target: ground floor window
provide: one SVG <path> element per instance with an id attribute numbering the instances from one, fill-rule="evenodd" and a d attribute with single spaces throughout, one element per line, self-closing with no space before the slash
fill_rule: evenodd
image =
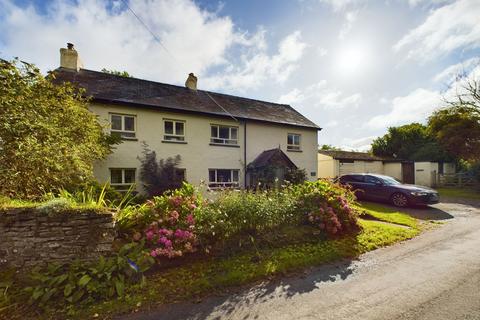
<path id="1" fill-rule="evenodd" d="M 209 187 L 213 188 L 232 187 L 239 187 L 239 170 L 235 169 L 209 169 Z"/>
<path id="2" fill-rule="evenodd" d="M 125 191 L 129 189 L 135 182 L 136 170 L 135 168 L 110 168 L 110 182 L 111 186 L 120 191 Z"/>

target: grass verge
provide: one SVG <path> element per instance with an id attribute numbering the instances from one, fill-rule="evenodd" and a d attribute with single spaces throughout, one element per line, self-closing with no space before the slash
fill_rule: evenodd
<path id="1" fill-rule="evenodd" d="M 381 221 L 407 226 L 413 228 L 418 228 L 418 223 L 416 219 L 405 213 L 401 212 L 394 208 L 384 206 L 380 204 L 368 202 L 364 202 L 357 209 L 372 217 Z"/>
<path id="2" fill-rule="evenodd" d="M 468 188 L 454 188 L 450 187 L 450 188 L 445 187 L 443 188 L 437 188 L 438 193 L 439 191 L 440 197 L 458 198 L 462 199 L 475 200 L 480 200 L 480 191 L 474 189 Z"/>

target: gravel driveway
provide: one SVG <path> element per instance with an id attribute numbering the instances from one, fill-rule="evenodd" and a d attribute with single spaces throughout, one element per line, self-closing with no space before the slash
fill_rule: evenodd
<path id="1" fill-rule="evenodd" d="M 449 319 L 480 319 L 480 205 L 469 203 L 441 203 L 426 209 L 409 209 L 410 214 L 420 219 L 441 221 L 443 225 L 428 231 L 412 240 L 365 254 L 355 261 L 343 261 L 313 269 L 303 275 L 284 279 L 268 284 L 264 284 L 222 297 L 211 297 L 198 304 L 185 303 L 168 306 L 148 314 L 139 314 L 127 316 L 121 319 L 308 319 Z"/>

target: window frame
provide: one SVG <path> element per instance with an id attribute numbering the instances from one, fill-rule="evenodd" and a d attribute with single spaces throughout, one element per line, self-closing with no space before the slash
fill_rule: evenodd
<path id="1" fill-rule="evenodd" d="M 164 118 L 163 121 L 163 142 L 182 143 L 186 143 L 186 121 L 177 119 Z M 167 122 L 172 122 L 173 127 L 173 134 L 166 133 L 166 127 L 165 127 Z M 181 135 L 177 134 L 177 130 L 176 125 L 178 123 L 182 123 L 183 127 L 183 135 Z M 174 139 L 169 139 L 166 137 L 172 138 Z"/>
<path id="2" fill-rule="evenodd" d="M 240 169 L 234 169 L 214 168 L 209 168 L 208 171 L 208 184 L 209 188 L 213 189 L 224 188 L 239 188 L 240 184 Z M 221 170 L 229 170 L 230 172 L 230 182 L 222 182 L 218 181 L 218 171 Z M 210 179 L 210 175 L 211 171 L 215 171 L 215 181 L 211 181 Z M 237 180 L 235 182 L 234 178 L 235 176 L 234 172 L 237 172 L 236 176 Z"/>
<path id="3" fill-rule="evenodd" d="M 119 134 L 121 139 L 130 140 L 136 140 L 137 138 L 136 132 L 137 124 L 137 116 L 134 114 L 127 114 L 111 112 L 110 114 L 109 112 L 110 130 L 111 134 Z M 134 130 L 126 130 L 125 127 L 125 117 L 129 117 L 133 118 L 133 122 Z M 121 117 L 121 129 L 113 129 L 113 119 L 112 121 L 113 116 L 117 116 Z M 132 134 L 133 132 L 133 136 L 128 136 L 122 134 Z"/>
<path id="4" fill-rule="evenodd" d="M 295 133 L 289 132 L 291 133 L 287 133 L 287 151 L 298 151 L 296 152 L 302 151 L 301 146 L 302 139 L 301 134 L 297 133 Z M 295 144 L 295 140 L 296 139 L 292 138 L 292 144 L 289 143 L 289 138 L 291 135 L 295 137 L 298 137 L 298 144 Z"/>
<path id="5" fill-rule="evenodd" d="M 210 124 L 210 144 L 223 146 L 221 145 L 230 146 L 238 146 L 239 140 L 239 127 L 237 126 L 226 125 L 216 124 Z M 220 129 L 221 127 L 226 128 L 228 128 L 228 139 L 220 137 Z M 232 139 L 232 129 L 236 129 L 236 139 Z M 216 130 L 217 136 L 214 137 L 212 134 L 212 128 L 216 126 Z M 228 143 L 228 141 L 234 142 L 232 143 Z M 221 140 L 224 142 L 219 142 L 219 140 Z"/>
<path id="6" fill-rule="evenodd" d="M 137 169 L 135 168 L 121 168 L 115 167 L 113 168 L 109 168 L 110 176 L 110 185 L 118 191 L 128 191 L 132 186 L 136 184 L 137 178 Z M 112 182 L 112 170 L 121 170 L 122 176 L 121 183 L 116 183 Z M 125 180 L 125 171 L 127 170 L 133 170 L 134 174 L 133 176 L 135 180 L 131 183 L 126 183 Z"/>

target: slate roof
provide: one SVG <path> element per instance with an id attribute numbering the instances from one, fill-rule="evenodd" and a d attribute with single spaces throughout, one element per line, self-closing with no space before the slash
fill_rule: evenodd
<path id="1" fill-rule="evenodd" d="M 368 153 L 362 152 L 345 151 L 325 150 L 319 150 L 318 153 L 325 155 L 330 156 L 337 160 L 353 160 L 376 161 L 391 161 L 393 160 L 402 161 L 398 159 L 394 159 L 379 157 Z"/>
<path id="2" fill-rule="evenodd" d="M 279 148 L 274 148 L 276 149 L 265 150 L 254 159 L 248 166 L 250 169 L 257 168 L 261 168 L 266 166 L 272 164 L 272 160 L 280 161 L 292 168 L 298 168 L 287 155 Z"/>
<path id="3" fill-rule="evenodd" d="M 63 68 L 59 68 L 54 71 L 56 83 L 69 82 L 86 89 L 86 95 L 92 97 L 93 101 L 109 103 L 126 104 L 133 106 L 155 108 L 166 110 L 200 113 L 225 117 L 233 116 L 239 119 L 247 119 L 299 126 L 321 130 L 317 125 L 302 115 L 289 105 L 273 103 L 201 90 L 194 91 L 185 87 L 139 79 L 123 77 L 106 73 L 83 69 L 78 72 Z"/>

